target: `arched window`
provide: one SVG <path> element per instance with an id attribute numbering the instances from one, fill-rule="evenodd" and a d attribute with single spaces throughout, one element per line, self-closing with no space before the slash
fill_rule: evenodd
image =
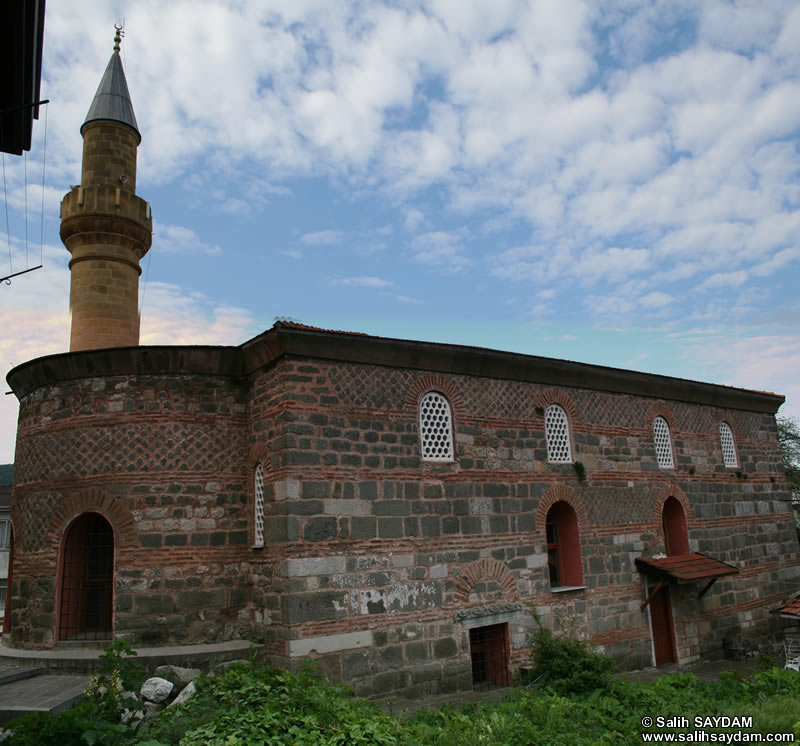
<path id="1" fill-rule="evenodd" d="M 669 425 L 663 417 L 657 415 L 653 422 L 653 430 L 657 462 L 660 468 L 673 468 L 674 464 Z"/>
<path id="2" fill-rule="evenodd" d="M 420 401 L 419 412 L 420 443 L 422 459 L 428 461 L 449 461 L 453 460 L 452 418 L 450 404 L 444 395 L 438 392 L 432 391 L 424 395 Z"/>
<path id="3" fill-rule="evenodd" d="M 566 501 L 558 501 L 552 505 L 547 514 L 546 521 L 546 533 L 548 562 L 551 589 L 570 587 L 583 587 L 582 559 L 577 517 L 574 510 Z"/>
<path id="4" fill-rule="evenodd" d="M 545 428 L 548 456 L 548 461 L 552 463 L 571 463 L 572 459 L 570 443 L 569 426 L 567 415 L 563 408 L 557 404 L 550 404 L 545 411 Z"/>
<path id="5" fill-rule="evenodd" d="M 254 492 L 255 496 L 254 505 L 254 546 L 259 547 L 264 547 L 264 473 L 262 465 L 260 463 L 256 466 L 254 478 Z"/>
<path id="6" fill-rule="evenodd" d="M 681 502 L 674 497 L 669 497 L 664 504 L 662 514 L 662 522 L 665 540 L 665 547 L 668 555 L 688 554 L 690 550 L 686 517 Z"/>
<path id="7" fill-rule="evenodd" d="M 738 460 L 734 444 L 734 440 L 732 430 L 729 424 L 723 421 L 719 424 L 720 438 L 724 465 L 727 467 L 738 467 Z"/>

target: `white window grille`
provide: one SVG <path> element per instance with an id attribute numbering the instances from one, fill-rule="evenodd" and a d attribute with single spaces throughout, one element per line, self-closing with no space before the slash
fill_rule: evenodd
<path id="1" fill-rule="evenodd" d="M 255 506 L 254 504 L 255 516 L 254 546 L 264 547 L 264 473 L 262 465 L 259 463 L 256 468 L 255 473 Z"/>
<path id="2" fill-rule="evenodd" d="M 733 434 L 730 425 L 725 422 L 721 422 L 719 426 L 721 444 L 724 464 L 727 467 L 734 467 L 738 466 L 738 462 L 734 444 Z"/>
<path id="3" fill-rule="evenodd" d="M 653 427 L 656 455 L 659 467 L 664 468 L 673 468 L 674 465 L 669 426 L 666 420 L 662 416 L 657 416 L 653 422 Z"/>
<path id="4" fill-rule="evenodd" d="M 10 548 L 10 521 L 6 519 L 2 519 L 0 522 L 0 550 Z"/>
<path id="5" fill-rule="evenodd" d="M 419 412 L 421 452 L 423 460 L 434 461 L 448 461 L 453 460 L 452 419 L 450 406 L 446 398 L 438 392 L 429 392 L 422 397 Z"/>
<path id="6" fill-rule="evenodd" d="M 552 404 L 545 410 L 545 428 L 548 456 L 548 461 L 554 463 L 571 463 L 572 459 L 571 452 L 568 421 L 567 416 L 562 407 L 556 404 Z"/>

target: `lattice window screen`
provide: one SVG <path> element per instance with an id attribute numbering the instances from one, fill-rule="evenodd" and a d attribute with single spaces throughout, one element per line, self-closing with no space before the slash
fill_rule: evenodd
<path id="1" fill-rule="evenodd" d="M 555 463 L 570 463 L 572 460 L 569 433 L 569 423 L 565 412 L 558 404 L 552 404 L 546 408 L 545 417 L 545 430 L 548 454 L 548 461 Z"/>
<path id="2" fill-rule="evenodd" d="M 734 444 L 733 433 L 727 422 L 721 422 L 719 427 L 721 444 L 724 464 L 727 467 L 734 467 L 738 466 L 738 462 Z"/>
<path id="3" fill-rule="evenodd" d="M 254 509 L 255 513 L 255 517 L 254 546 L 264 546 L 264 473 L 262 465 L 258 464 L 255 471 L 255 502 Z"/>
<path id="4" fill-rule="evenodd" d="M 653 428 L 656 454 L 659 467 L 666 468 L 673 468 L 674 465 L 669 426 L 666 420 L 662 416 L 657 416 L 653 422 Z"/>
<path id="5" fill-rule="evenodd" d="M 422 397 L 419 410 L 421 450 L 423 460 L 436 461 L 449 461 L 453 459 L 452 421 L 450 406 L 446 398 L 438 392 L 429 392 Z"/>

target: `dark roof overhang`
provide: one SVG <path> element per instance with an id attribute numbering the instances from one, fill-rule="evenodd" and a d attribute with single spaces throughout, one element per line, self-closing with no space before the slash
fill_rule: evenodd
<path id="1" fill-rule="evenodd" d="M 689 584 L 704 581 L 708 581 L 697 597 L 701 599 L 718 578 L 740 573 L 736 567 L 701 553 L 690 553 L 657 558 L 637 557 L 635 563 L 639 571 L 652 577 L 657 578 L 659 582 L 648 598 L 641 605 L 642 612 L 661 587 L 666 583 L 679 584 Z"/>
<path id="2" fill-rule="evenodd" d="M 7 381 L 16 395 L 22 397 L 39 387 L 59 381 L 106 375 L 190 373 L 204 373 L 210 375 L 248 375 L 285 357 L 321 359 L 338 362 L 357 363 L 588 389 L 671 400 L 749 411 L 775 413 L 785 399 L 780 395 L 594 365 L 468 346 L 394 339 L 351 333 L 322 330 L 279 322 L 268 330 L 236 347 L 208 346 L 170 346 L 115 348 L 51 355 L 20 364 L 8 373 Z"/>
<path id="3" fill-rule="evenodd" d="M 45 0 L 8 0 L 0 3 L 0 70 L 4 71 L 0 77 L 0 151 L 16 155 L 20 155 L 31 148 L 33 120 L 39 118 L 39 110 L 45 7 Z"/>

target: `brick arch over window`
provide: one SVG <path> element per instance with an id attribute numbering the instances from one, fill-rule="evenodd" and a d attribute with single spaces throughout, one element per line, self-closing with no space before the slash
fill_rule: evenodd
<path id="1" fill-rule="evenodd" d="M 268 472 L 272 471 L 271 456 L 271 452 L 266 443 L 258 442 L 251 446 L 248 453 L 248 474 L 252 474 L 259 463 L 261 464 L 266 476 Z"/>
<path id="2" fill-rule="evenodd" d="M 731 430 L 738 457 L 738 450 L 739 444 L 742 439 L 742 435 L 735 415 L 733 412 L 725 411 L 718 412 L 717 425 L 717 430 L 714 431 L 713 436 L 719 437 L 718 427 L 720 422 L 724 422 L 728 424 Z"/>
<path id="3" fill-rule="evenodd" d="M 408 389 L 405 399 L 405 407 L 409 412 L 413 411 L 416 418 L 420 401 L 425 394 L 432 391 L 437 391 L 443 394 L 448 400 L 454 420 L 462 418 L 465 414 L 465 405 L 463 396 L 459 388 L 447 377 L 435 374 L 423 374 Z"/>
<path id="4" fill-rule="evenodd" d="M 506 598 L 511 601 L 518 601 L 520 597 L 516 580 L 506 565 L 499 561 L 491 559 L 483 559 L 472 563 L 464 568 L 456 583 L 454 594 L 455 599 L 463 602 L 468 600 L 472 588 L 478 583 L 484 580 L 492 580 L 498 583 L 503 589 Z"/>
<path id="5" fill-rule="evenodd" d="M 665 503 L 671 496 L 681 503 L 687 520 L 687 525 L 691 525 L 691 521 L 693 516 L 689 499 L 685 492 L 677 484 L 667 484 L 659 490 L 656 496 L 653 517 L 654 523 L 658 528 L 658 534 L 661 535 L 661 526 L 664 507 Z"/>
<path id="6" fill-rule="evenodd" d="M 566 485 L 559 484 L 551 487 L 546 491 L 540 500 L 535 513 L 537 530 L 544 533 L 548 511 L 556 502 L 562 501 L 567 503 L 572 507 L 575 512 L 578 522 L 579 529 L 582 531 L 588 526 L 588 513 L 581 497 Z"/>
<path id="7" fill-rule="evenodd" d="M 671 438 L 674 439 L 677 435 L 679 431 L 677 427 L 677 421 L 670 408 L 661 402 L 657 402 L 650 405 L 647 411 L 646 419 L 644 426 L 650 437 L 652 437 L 653 427 L 653 421 L 657 416 L 661 416 L 667 423 L 669 427 Z"/>
<path id="8" fill-rule="evenodd" d="M 739 455 L 738 438 L 734 423 L 728 416 L 719 421 L 718 425 L 719 445 L 723 458 L 723 463 L 726 468 L 739 468 L 741 461 Z"/>
<path id="9" fill-rule="evenodd" d="M 578 409 L 572 398 L 565 392 L 555 388 L 548 388 L 538 393 L 535 399 L 535 406 L 545 411 L 550 404 L 557 404 L 562 407 L 566 413 L 569 420 L 570 432 L 575 425 L 579 420 L 579 416 Z"/>
<path id="10" fill-rule="evenodd" d="M 76 518 L 82 514 L 94 512 L 103 516 L 110 524 L 114 532 L 115 545 L 120 547 L 137 545 L 137 532 L 131 511 L 121 505 L 121 499 L 115 499 L 95 487 L 69 495 L 56 509 L 50 519 L 47 532 L 48 540 L 54 548 L 60 546 L 63 534 Z"/>

